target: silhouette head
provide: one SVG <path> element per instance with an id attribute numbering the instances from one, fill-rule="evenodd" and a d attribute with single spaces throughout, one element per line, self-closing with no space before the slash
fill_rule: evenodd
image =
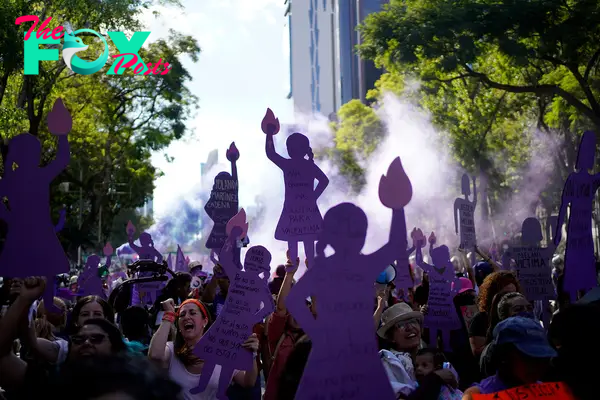
<path id="1" fill-rule="evenodd" d="M 13 171 L 13 163 L 23 170 L 30 170 L 39 167 L 42 149 L 40 141 L 34 136 L 28 133 L 24 133 L 16 136 L 10 140 L 8 152 L 5 163 L 5 173 L 9 173 Z"/>
<path id="2" fill-rule="evenodd" d="M 470 179 L 468 175 L 467 174 L 463 174 L 461 180 L 461 191 L 463 195 L 468 196 L 471 194 L 470 190 L 471 188 Z"/>
<path id="3" fill-rule="evenodd" d="M 245 256 L 244 267 L 245 271 L 252 273 L 257 275 L 261 273 L 268 277 L 270 273 L 271 254 L 265 247 L 256 245 L 248 249 Z"/>
<path id="4" fill-rule="evenodd" d="M 291 159 L 302 159 L 308 155 L 310 160 L 312 157 L 312 151 L 309 140 L 306 136 L 300 133 L 294 133 L 287 138 L 286 143 L 288 153 Z"/>
<path id="5" fill-rule="evenodd" d="M 429 250 L 432 259 L 433 265 L 439 268 L 447 267 L 444 273 L 445 276 L 449 272 L 454 275 L 454 266 L 450 259 L 450 253 L 449 249 L 445 244 L 440 246 Z"/>
<path id="6" fill-rule="evenodd" d="M 95 268 L 93 267 L 98 267 L 98 266 L 100 263 L 100 259 L 98 255 L 92 254 L 94 255 L 89 256 L 86 261 L 86 267 Z"/>
<path id="7" fill-rule="evenodd" d="M 588 171 L 593 169 L 596 149 L 596 140 L 595 133 L 590 131 L 586 131 L 582 136 L 580 143 L 577 160 L 576 167 L 577 171 Z"/>
<path id="8" fill-rule="evenodd" d="M 324 251 L 328 244 L 337 252 L 342 252 L 348 254 L 359 254 L 365 243 L 368 224 L 367 216 L 362 209 L 351 203 L 341 203 L 327 211 L 323 219 L 322 231 L 320 232 L 318 241 L 316 245 L 317 253 L 318 257 L 324 257 Z"/>
<path id="9" fill-rule="evenodd" d="M 143 247 L 147 247 L 155 245 L 154 244 L 152 238 L 150 234 L 146 232 L 144 232 L 140 234 L 139 239 L 140 243 Z"/>
<path id="10" fill-rule="evenodd" d="M 221 171 L 223 172 L 220 172 L 215 176 L 214 181 L 213 190 L 214 190 L 218 189 L 216 187 L 217 180 L 233 180 L 233 178 L 231 174 L 225 171 Z"/>
<path id="11" fill-rule="evenodd" d="M 522 239 L 521 239 L 524 244 L 528 244 L 533 245 L 539 243 L 543 239 L 541 226 L 539 221 L 535 218 L 531 217 L 525 219 L 522 224 Z"/>

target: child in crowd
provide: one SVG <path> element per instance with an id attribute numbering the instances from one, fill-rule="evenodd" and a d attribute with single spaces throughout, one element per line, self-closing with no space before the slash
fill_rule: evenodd
<path id="1" fill-rule="evenodd" d="M 452 369 L 441 350 L 430 348 L 426 348 L 418 351 L 416 356 L 415 369 L 415 375 L 418 383 L 418 387 L 408 398 L 412 400 L 420 399 L 461 400 L 463 395 L 461 391 L 446 384 L 438 375 L 432 372 L 447 368 Z"/>

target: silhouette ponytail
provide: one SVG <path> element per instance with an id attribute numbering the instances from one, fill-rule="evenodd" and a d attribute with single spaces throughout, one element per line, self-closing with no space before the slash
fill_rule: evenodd
<path id="1" fill-rule="evenodd" d="M 315 162 L 314 161 L 314 155 L 311 147 L 309 145 L 308 149 L 307 154 L 309 161 Z"/>

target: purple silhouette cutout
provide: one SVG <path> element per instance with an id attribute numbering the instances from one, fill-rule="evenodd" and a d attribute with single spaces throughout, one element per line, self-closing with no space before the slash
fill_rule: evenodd
<path id="1" fill-rule="evenodd" d="M 188 264 L 182 250 L 181 249 L 179 245 L 178 244 L 177 249 L 175 265 L 175 271 L 178 272 L 189 272 L 188 268 Z"/>
<path id="2" fill-rule="evenodd" d="M 8 204 L 0 205 L 0 217 L 7 223 L 8 227 L 3 250 L 0 255 L 0 276 L 22 277 L 37 276 L 46 276 L 48 282 L 53 282 L 56 275 L 69 272 L 70 268 L 69 262 L 56 233 L 56 228 L 51 217 L 49 184 L 68 166 L 70 159 L 70 148 L 67 136 L 73 126 L 71 116 L 60 98 L 55 101 L 52 111 L 47 115 L 48 130 L 59 139 L 56 158 L 45 167 L 40 167 L 42 147 L 40 141 L 33 135 L 26 133 L 18 135 L 10 140 L 8 153 L 4 161 L 4 175 L 0 182 L 0 198 L 7 199 Z M 48 284 L 44 296 L 44 302 L 51 312 L 61 312 L 53 305 L 54 285 Z"/>
<path id="3" fill-rule="evenodd" d="M 524 294 L 529 301 L 542 301 L 543 321 L 546 328 L 549 326 L 551 316 L 548 307 L 549 300 L 554 299 L 555 295 L 553 282 L 551 276 L 552 272 L 551 259 L 557 247 L 553 243 L 544 248 L 540 247 L 540 243 L 543 238 L 541 224 L 536 218 L 526 218 L 522 224 L 522 234 L 521 238 L 522 246 L 516 247 L 511 247 L 504 252 L 502 260 L 502 265 L 510 265 L 511 259 L 515 261 L 515 267 L 518 279 L 524 291 Z"/>
<path id="4" fill-rule="evenodd" d="M 396 275 L 394 281 L 395 285 L 399 292 L 402 291 L 405 298 L 409 289 L 414 289 L 414 280 L 411 274 L 410 269 L 409 256 L 414 252 L 415 248 L 414 246 L 404 252 L 400 249 L 401 253 L 396 261 L 395 270 L 396 268 Z"/>
<path id="5" fill-rule="evenodd" d="M 98 268 L 100 264 L 100 258 L 95 253 L 87 258 L 85 267 L 78 280 L 78 284 L 79 292 L 84 296 L 91 295 L 95 295 L 106 299 L 106 294 L 103 287 L 103 282 L 98 273 Z M 107 257 L 106 262 L 106 267 L 109 268 L 111 264 L 111 258 L 113 253 L 113 249 L 109 242 L 107 243 L 103 250 L 105 256 Z"/>
<path id="6" fill-rule="evenodd" d="M 171 253 L 169 253 L 167 260 L 167 264 L 169 269 L 173 270 L 173 262 Z"/>
<path id="7" fill-rule="evenodd" d="M 461 287 L 460 281 L 454 273 L 454 267 L 450 259 L 450 253 L 448 247 L 444 245 L 434 248 L 437 239 L 432 231 L 429 239 L 430 247 L 429 252 L 433 266 L 423 261 L 422 248 L 425 244 L 425 238 L 420 229 L 414 229 L 412 235 L 416 249 L 416 263 L 429 275 L 429 285 L 428 312 L 424 320 L 424 327 L 429 327 L 430 339 L 430 346 L 437 347 L 437 340 L 438 330 L 442 331 L 442 339 L 445 350 L 450 351 L 450 331 L 462 329 L 461 322 L 454 306 L 453 299 Z"/>
<path id="8" fill-rule="evenodd" d="M 364 255 L 361 251 L 365 243 L 368 224 L 367 216 L 362 209 L 351 203 L 341 203 L 326 212 L 316 246 L 315 268 L 309 268 L 294 286 L 286 300 L 288 310 L 312 341 L 312 348 L 295 398 L 299 400 L 312 399 L 340 399 L 344 398 L 390 400 L 396 399 L 380 359 L 373 323 L 373 285 L 380 273 L 398 257 L 398 248 L 407 249 L 407 240 L 404 208 L 412 196 L 412 186 L 403 169 L 400 159 L 396 158 L 379 183 L 379 198 L 383 205 L 393 210 L 389 242 L 372 254 Z M 317 309 L 315 317 L 305 303 L 308 296 L 315 296 Z M 334 254 L 328 257 L 324 253 L 327 246 L 333 248 Z"/>
<path id="9" fill-rule="evenodd" d="M 595 162 L 596 141 L 595 133 L 588 131 L 583 134 L 580 144 L 576 166 L 576 172 L 569 174 L 563 190 L 561 207 L 559 211 L 554 243 L 557 247 L 560 242 L 563 223 L 565 222 L 567 206 L 570 206 L 569 219 L 567 226 L 567 240 L 565 254 L 564 277 L 564 291 L 569 293 L 572 302 L 576 301 L 578 290 L 587 290 L 597 286 L 595 266 L 594 248 L 591 223 L 593 202 L 597 190 L 600 185 L 600 174 L 591 175 L 589 171 L 593 169 Z"/>
<path id="10" fill-rule="evenodd" d="M 237 241 L 244 236 L 247 228 L 245 221 L 245 214 L 240 211 L 239 215 L 234 216 L 227 225 L 228 237 L 220 253 L 220 263 L 230 280 L 230 287 L 225 304 L 214 323 L 195 346 L 194 354 L 204 361 L 202 373 L 197 387 L 191 389 L 189 393 L 196 394 L 202 392 L 206 389 L 216 365 L 220 365 L 221 369 L 217 399 L 227 399 L 226 393 L 235 370 L 251 370 L 253 366 L 253 354 L 241 346 L 252 333 L 253 326 L 274 311 L 275 307 L 268 285 L 270 270 L 271 254 L 264 246 L 254 246 L 249 248 L 245 256 L 244 271 L 239 268 L 239 263 L 235 260 L 236 256 Z"/>
<path id="11" fill-rule="evenodd" d="M 141 233 L 139 237 L 140 246 L 138 246 L 134 243 L 133 234 L 135 233 L 136 229 L 132 222 L 128 221 L 126 231 L 128 235 L 128 244 L 133 251 L 138 254 L 140 260 L 152 260 L 159 264 L 163 262 L 163 256 L 155 247 L 151 235 L 146 232 Z M 132 292 L 132 305 L 136 306 L 150 304 L 154 304 L 156 297 L 156 292 L 159 288 L 159 286 L 153 283 L 151 283 L 146 285 L 140 284 L 133 285 Z M 138 274 L 138 277 L 152 276 L 152 272 L 143 272 Z"/>
<path id="12" fill-rule="evenodd" d="M 55 232 L 58 233 L 63 230 L 66 220 L 66 209 L 64 208 L 60 210 L 59 215 L 59 219 L 56 225 L 55 226 Z"/>
<path id="13" fill-rule="evenodd" d="M 239 183 L 236 163 L 240 156 L 239 150 L 236 147 L 233 141 L 226 152 L 226 158 L 231 162 L 231 174 L 225 171 L 219 172 L 216 176 L 210 198 L 206 204 L 204 209 L 209 217 L 214 223 L 213 227 L 205 245 L 209 249 L 211 249 L 211 256 L 214 252 L 218 252 L 223 246 L 227 237 L 225 230 L 226 225 L 231 218 L 237 214 L 239 205 L 238 193 Z"/>
<path id="14" fill-rule="evenodd" d="M 469 176 L 467 174 L 463 174 L 461 181 L 461 191 L 465 198 L 457 198 L 454 203 L 454 218 L 456 234 L 459 234 L 459 228 L 460 230 L 460 248 L 466 251 L 471 251 L 472 253 L 470 259 L 471 265 L 475 265 L 475 256 L 476 236 L 474 215 L 477 202 L 477 195 L 476 180 L 473 176 L 473 201 L 468 200 L 471 193 Z"/>
<path id="15" fill-rule="evenodd" d="M 303 242 L 309 269 L 313 264 L 315 249 L 314 243 L 320 233 L 323 220 L 317 205 L 317 201 L 329 184 L 328 178 L 314 162 L 309 140 L 306 136 L 299 133 L 294 133 L 287 138 L 286 143 L 289 159 L 283 157 L 276 152 L 274 142 L 274 136 L 278 133 L 280 128 L 279 121 L 268 108 L 266 114 L 262 121 L 262 129 L 266 136 L 266 156 L 283 172 L 285 188 L 285 198 L 282 212 L 275 233 L 275 240 L 287 241 L 290 259 L 295 260 L 298 256 L 298 242 Z M 315 180 L 319 181 L 315 189 Z"/>

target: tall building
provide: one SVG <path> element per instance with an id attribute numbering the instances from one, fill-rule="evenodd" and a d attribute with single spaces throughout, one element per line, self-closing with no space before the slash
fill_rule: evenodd
<path id="1" fill-rule="evenodd" d="M 207 157 L 207 161 L 205 163 L 201 163 L 201 177 L 203 177 L 212 167 L 218 163 L 218 151 L 219 150 L 215 149 L 209 153 Z"/>
<path id="2" fill-rule="evenodd" d="M 143 206 L 137 209 L 137 212 L 144 217 L 153 217 L 153 198 L 150 198 Z"/>
<path id="3" fill-rule="evenodd" d="M 371 62 L 359 58 L 356 51 L 356 46 L 361 43 L 360 33 L 355 29 L 370 14 L 381 10 L 389 0 L 286 0 L 286 13 L 290 42 L 290 94 L 297 112 L 307 113 L 312 112 L 330 116 L 338 110 L 340 106 L 353 99 L 364 101 L 367 91 L 373 87 L 382 72 Z"/>

